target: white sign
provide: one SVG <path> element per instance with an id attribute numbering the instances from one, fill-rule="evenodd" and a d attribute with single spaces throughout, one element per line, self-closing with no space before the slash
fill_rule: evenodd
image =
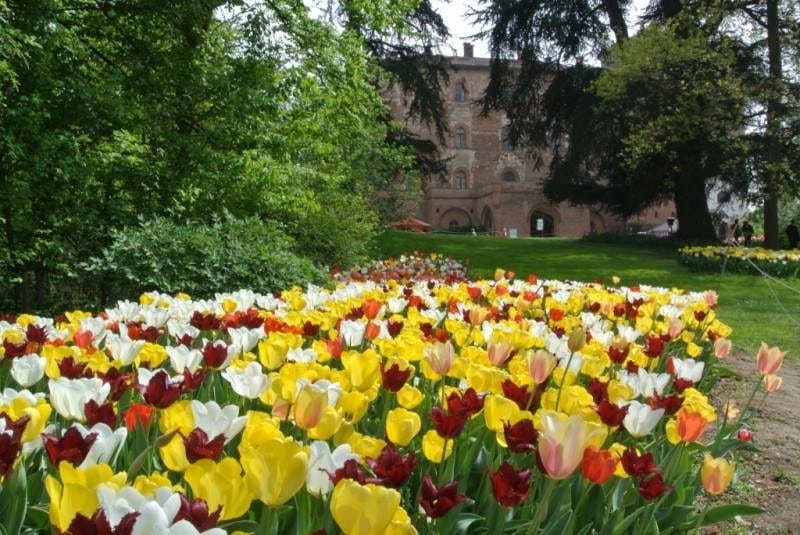
<path id="1" fill-rule="evenodd" d="M 536 221 L 536 230 L 539 231 L 543 231 L 544 229 L 544 220 L 541 218 L 537 218 Z"/>
<path id="2" fill-rule="evenodd" d="M 509 238 L 511 238 L 513 239 L 518 237 L 518 230 L 515 228 L 509 228 L 508 231 Z"/>

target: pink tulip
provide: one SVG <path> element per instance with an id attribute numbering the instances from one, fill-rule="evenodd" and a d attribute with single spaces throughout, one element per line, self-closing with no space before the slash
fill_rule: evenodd
<path id="1" fill-rule="evenodd" d="M 780 369 L 786 352 L 781 352 L 779 348 L 776 346 L 769 348 L 766 343 L 762 342 L 757 355 L 757 364 L 759 372 L 763 375 L 771 375 L 777 373 Z"/>

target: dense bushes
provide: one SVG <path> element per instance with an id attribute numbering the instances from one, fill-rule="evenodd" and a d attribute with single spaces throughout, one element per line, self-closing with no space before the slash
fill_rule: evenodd
<path id="1" fill-rule="evenodd" d="M 736 272 L 756 274 L 763 272 L 776 277 L 797 277 L 800 273 L 800 253 L 795 251 L 779 250 L 769 250 L 758 247 L 750 248 L 734 246 L 709 246 L 707 247 L 685 247 L 681 249 L 678 261 L 693 271 L 730 272 Z"/>
<path id="2" fill-rule="evenodd" d="M 106 299 L 116 299 L 155 289 L 168 292 L 186 292 L 196 298 L 211 297 L 214 293 L 243 288 L 267 293 L 299 284 L 324 282 L 325 271 L 303 256 L 296 253 L 291 239 L 273 226 L 252 218 L 238 219 L 228 218 L 210 223 L 192 222 L 177 224 L 165 217 L 139 223 L 137 228 L 114 231 L 112 244 L 99 256 L 91 259 L 86 265 L 86 269 L 103 281 Z"/>

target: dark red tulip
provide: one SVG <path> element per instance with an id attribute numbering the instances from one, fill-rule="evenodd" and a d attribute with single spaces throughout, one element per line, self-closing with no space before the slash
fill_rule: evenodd
<path id="1" fill-rule="evenodd" d="M 110 401 L 100 405 L 93 399 L 87 402 L 84 407 L 84 411 L 86 416 L 88 426 L 92 426 L 98 423 L 104 423 L 113 429 L 116 427 L 116 415 L 114 411 L 114 404 Z"/>
<path id="2" fill-rule="evenodd" d="M 164 409 L 168 407 L 178 400 L 183 390 L 183 382 L 175 383 L 171 382 L 168 373 L 163 370 L 159 370 L 151 378 L 147 385 L 137 385 L 147 403 L 152 406 L 160 409 Z"/>
<path id="3" fill-rule="evenodd" d="M 227 358 L 227 346 L 225 342 L 220 340 L 215 342 L 207 342 L 204 346 L 202 352 L 204 364 L 211 368 L 218 368 L 223 365 Z"/>
<path id="4" fill-rule="evenodd" d="M 637 490 L 644 499 L 649 500 L 653 500 L 672 490 L 674 488 L 665 484 L 662 476 L 659 472 L 647 478 L 640 481 Z"/>
<path id="5" fill-rule="evenodd" d="M 621 460 L 624 469 L 631 477 L 640 478 L 650 474 L 660 472 L 660 468 L 655 466 L 652 453 L 647 453 L 640 456 L 635 449 L 629 448 L 622 453 Z"/>
<path id="6" fill-rule="evenodd" d="M 341 468 L 334 471 L 334 473 L 328 473 L 329 476 L 334 487 L 335 487 L 338 482 L 343 479 L 351 479 L 362 485 L 367 484 L 367 476 L 356 460 L 352 459 L 348 459 Z"/>
<path id="7" fill-rule="evenodd" d="M 489 474 L 492 486 L 493 494 L 497 503 L 504 507 L 510 508 L 521 505 L 527 498 L 530 489 L 532 473 L 531 469 L 520 470 L 516 471 L 512 465 L 505 461 L 496 472 Z"/>
<path id="8" fill-rule="evenodd" d="M 647 336 L 645 342 L 644 351 L 649 357 L 654 358 L 660 356 L 664 348 L 664 341 L 658 336 Z"/>
<path id="9" fill-rule="evenodd" d="M 92 372 L 86 369 L 88 364 L 84 363 L 77 363 L 73 357 L 69 356 L 61 360 L 58 364 L 60 375 L 65 378 L 74 379 L 89 377 L 92 377 Z"/>
<path id="10" fill-rule="evenodd" d="M 70 524 L 69 528 L 65 531 L 61 531 L 56 528 L 56 532 L 62 535 L 131 535 L 134 526 L 140 514 L 139 512 L 131 512 L 123 516 L 117 526 L 112 529 L 110 524 L 105 515 L 103 509 L 98 509 L 90 519 L 80 513 L 76 515 Z"/>
<path id="11" fill-rule="evenodd" d="M 524 419 L 512 425 L 508 422 L 504 422 L 504 436 L 509 449 L 515 453 L 524 453 L 532 451 L 535 449 L 538 437 L 538 433 L 534 427 L 532 421 L 528 419 Z"/>
<path id="12" fill-rule="evenodd" d="M 320 329 L 320 325 L 314 324 L 309 321 L 305 321 L 303 325 L 302 330 L 302 334 L 304 338 L 315 338 L 319 335 Z"/>
<path id="13" fill-rule="evenodd" d="M 195 311 L 190 320 L 190 324 L 201 331 L 217 330 L 220 326 L 220 320 L 212 313 L 204 314 L 199 311 Z"/>
<path id="14" fill-rule="evenodd" d="M 655 392 L 647 401 L 648 405 L 653 409 L 663 408 L 667 416 L 675 414 L 681 407 L 684 399 L 678 394 L 668 395 L 660 398 Z"/>
<path id="15" fill-rule="evenodd" d="M 10 418 L 6 413 L 0 413 L 0 419 L 5 420 L 5 431 L 0 434 L 0 484 L 6 478 L 11 471 L 22 447 L 21 440 L 23 434 L 26 426 L 30 418 L 25 416 L 15 421 Z"/>
<path id="16" fill-rule="evenodd" d="M 626 346 L 622 348 L 612 345 L 608 351 L 609 357 L 612 362 L 616 364 L 622 364 L 626 359 L 628 355 L 630 347 Z"/>
<path id="17" fill-rule="evenodd" d="M 210 440 L 206 432 L 196 427 L 188 436 L 184 437 L 184 444 L 186 452 L 186 456 L 191 464 L 201 459 L 208 459 L 216 462 L 221 455 L 225 444 L 225 434 L 220 434 Z"/>
<path id="18" fill-rule="evenodd" d="M 42 434 L 43 443 L 50 462 L 54 467 L 58 467 L 61 461 L 66 461 L 76 467 L 80 465 L 85 459 L 88 453 L 98 436 L 96 433 L 89 433 L 84 437 L 80 432 L 77 427 L 69 427 L 60 439 L 51 434 Z"/>
<path id="19" fill-rule="evenodd" d="M 608 381 L 605 382 L 597 378 L 592 378 L 586 387 L 588 392 L 591 394 L 596 404 L 600 404 L 600 401 L 609 399 L 608 390 Z"/>
<path id="20" fill-rule="evenodd" d="M 387 329 L 391 337 L 394 338 L 398 336 L 404 327 L 404 323 L 401 321 L 388 321 L 387 324 Z"/>
<path id="21" fill-rule="evenodd" d="M 4 355 L 6 359 L 10 359 L 9 360 L 23 356 L 26 354 L 26 343 L 16 344 L 12 343 L 7 340 L 3 340 L 3 347 L 5 351 Z"/>
<path id="22" fill-rule="evenodd" d="M 429 417 L 433 423 L 436 430 L 440 437 L 447 439 L 455 439 L 462 431 L 468 418 L 467 411 L 453 412 L 444 411 L 440 406 L 436 406 L 429 412 Z"/>
<path id="23" fill-rule="evenodd" d="M 510 379 L 505 379 L 501 385 L 505 397 L 515 402 L 521 410 L 527 410 L 529 401 L 531 400 L 531 393 L 528 389 L 528 387 L 519 386 Z"/>
<path id="24" fill-rule="evenodd" d="M 32 323 L 27 326 L 26 331 L 26 338 L 29 344 L 32 342 L 41 345 L 47 342 L 48 338 L 45 327 L 40 326 L 36 324 Z"/>
<path id="25" fill-rule="evenodd" d="M 133 373 L 123 373 L 115 368 L 110 368 L 106 373 L 99 372 L 95 375 L 104 382 L 109 384 L 111 388 L 110 393 L 110 399 L 114 401 L 119 401 L 124 393 L 132 386 L 134 379 Z"/>
<path id="26" fill-rule="evenodd" d="M 628 406 L 620 407 L 603 398 L 598 404 L 597 412 L 603 423 L 608 426 L 615 427 L 621 425 L 623 420 L 627 414 L 628 410 Z"/>
<path id="27" fill-rule="evenodd" d="M 681 393 L 685 390 L 694 386 L 694 382 L 688 379 L 678 378 L 673 381 L 673 385 L 677 393 Z"/>
<path id="28" fill-rule="evenodd" d="M 639 366 L 635 363 L 632 361 L 628 361 L 626 364 L 625 369 L 630 373 L 635 374 L 639 371 Z"/>
<path id="29" fill-rule="evenodd" d="M 484 396 L 478 395 L 474 388 L 470 387 L 460 395 L 456 392 L 451 393 L 447 399 L 448 411 L 453 413 L 458 412 L 466 412 L 469 417 L 473 416 L 482 410 L 484 405 Z"/>
<path id="30" fill-rule="evenodd" d="M 191 391 L 199 389 L 203 382 L 206 376 L 206 370 L 201 368 L 192 373 L 186 368 L 183 371 L 183 387 L 187 390 Z"/>
<path id="31" fill-rule="evenodd" d="M 401 370 L 398 364 L 394 363 L 387 369 L 382 361 L 380 368 L 383 388 L 388 391 L 394 393 L 398 392 L 403 387 L 410 376 L 412 371 L 413 370 L 409 367 L 404 370 Z"/>
<path id="32" fill-rule="evenodd" d="M 426 474 L 423 479 L 422 486 L 422 497 L 419 504 L 430 518 L 439 518 L 445 515 L 453 508 L 466 501 L 467 499 L 466 495 L 458 494 L 458 483 L 454 481 L 445 485 L 438 487 L 434 484 L 432 478 Z"/>
<path id="33" fill-rule="evenodd" d="M 695 309 L 694 314 L 695 319 L 699 322 L 701 322 L 706 318 L 707 314 L 705 311 L 700 310 L 696 310 Z"/>
<path id="34" fill-rule="evenodd" d="M 208 504 L 204 499 L 198 498 L 191 501 L 182 494 L 180 495 L 181 507 L 173 521 L 175 523 L 181 520 L 185 520 L 192 524 L 200 533 L 215 528 L 218 524 L 222 509 L 221 505 L 212 513 L 209 512 Z"/>
<path id="35" fill-rule="evenodd" d="M 387 444 L 383 449 L 377 459 L 369 459 L 365 460 L 377 478 L 369 479 L 366 481 L 393 488 L 401 488 L 408 480 L 416 465 L 416 459 L 413 451 L 404 457 L 400 453 L 393 445 Z"/>

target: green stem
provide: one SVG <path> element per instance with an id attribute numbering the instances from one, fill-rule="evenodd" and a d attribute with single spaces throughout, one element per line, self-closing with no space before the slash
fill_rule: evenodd
<path id="1" fill-rule="evenodd" d="M 582 494 L 578 502 L 575 506 L 571 515 L 568 523 L 564 532 L 568 534 L 573 532 L 573 528 L 579 511 L 583 506 L 588 498 L 590 492 L 588 487 Z"/>
<path id="2" fill-rule="evenodd" d="M 528 535 L 535 535 L 538 531 L 547 514 L 549 506 L 549 501 L 553 491 L 558 482 L 556 480 L 548 478 L 545 484 L 542 495 L 537 506 L 535 514 L 530 524 L 526 533 Z"/>

